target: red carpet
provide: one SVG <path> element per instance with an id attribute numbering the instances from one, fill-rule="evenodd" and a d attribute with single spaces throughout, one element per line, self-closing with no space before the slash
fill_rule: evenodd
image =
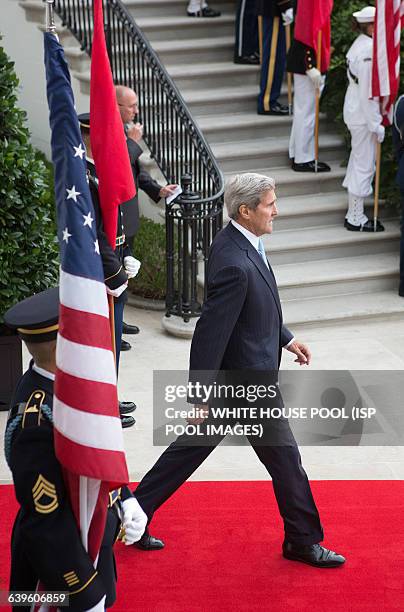
<path id="1" fill-rule="evenodd" d="M 347 556 L 347 564 L 341 569 L 320 570 L 281 558 L 282 529 L 271 486 L 268 482 L 188 482 L 157 514 L 153 524 L 152 533 L 165 539 L 166 547 L 163 551 L 144 552 L 118 544 L 116 548 L 119 575 L 117 611 L 156 612 L 233 612 L 242 611 L 299 612 L 404 611 L 404 481 L 314 481 L 312 485 L 326 534 L 325 544 Z M 8 581 L 10 531 L 17 507 L 11 486 L 1 486 L 0 491 L 0 542 L 0 589 L 5 589 Z"/>

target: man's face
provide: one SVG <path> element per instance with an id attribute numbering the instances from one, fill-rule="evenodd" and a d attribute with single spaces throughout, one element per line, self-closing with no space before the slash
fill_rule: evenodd
<path id="1" fill-rule="evenodd" d="M 276 195 L 274 190 L 269 190 L 264 193 L 256 209 L 248 209 L 249 224 L 248 222 L 250 231 L 256 235 L 259 236 L 272 233 L 273 229 L 272 221 L 277 216 L 278 212 L 276 204 Z"/>
<path id="2" fill-rule="evenodd" d="M 130 123 L 134 121 L 135 117 L 138 113 L 138 97 L 136 93 L 131 90 L 126 92 L 118 103 L 121 118 L 123 123 Z"/>

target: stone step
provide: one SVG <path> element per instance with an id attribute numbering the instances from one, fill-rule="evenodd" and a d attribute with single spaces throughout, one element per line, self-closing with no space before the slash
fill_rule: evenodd
<path id="1" fill-rule="evenodd" d="M 294 172 L 289 166 L 279 167 L 257 167 L 253 171 L 274 178 L 276 185 L 277 196 L 282 198 L 286 197 L 335 192 L 342 189 L 342 182 L 345 175 L 346 169 L 340 165 L 339 161 L 334 162 L 327 160 L 331 167 L 331 172 L 321 173 L 316 174 L 312 173 L 302 173 Z M 226 180 L 237 172 L 234 171 L 224 172 Z"/>
<path id="2" fill-rule="evenodd" d="M 288 150 L 289 142 L 289 138 L 267 138 L 269 137 L 255 140 L 246 140 L 241 143 L 237 142 L 214 143 L 211 147 L 214 154 L 223 172 L 236 171 L 234 172 L 247 171 L 256 171 L 256 167 L 261 167 L 265 164 L 269 164 L 272 168 L 283 166 L 289 163 L 289 155 Z M 345 145 L 341 136 L 328 133 L 321 134 L 319 139 L 320 157 L 325 161 L 331 159 L 335 161 L 339 159 L 343 159 L 346 155 Z"/>
<path id="3" fill-rule="evenodd" d="M 203 63 L 212 62 L 228 62 L 232 61 L 234 50 L 234 36 L 223 36 L 223 37 L 192 39 L 168 40 L 154 41 L 152 46 L 164 63 L 174 65 Z"/>
<path id="4" fill-rule="evenodd" d="M 322 297 L 356 294 L 365 294 L 394 289 L 398 286 L 399 272 L 399 266 L 398 253 L 393 252 L 358 256 L 354 257 L 343 257 L 335 259 L 288 264 L 280 264 L 273 267 L 282 303 L 284 305 L 291 300 L 305 300 Z M 199 287 L 203 287 L 204 283 L 203 265 L 199 265 L 198 281 Z"/>
<path id="5" fill-rule="evenodd" d="M 209 88 L 219 87 L 225 83 L 227 87 L 236 87 L 248 85 L 255 85 L 258 92 L 260 67 L 253 65 L 238 65 L 231 62 L 217 62 L 213 63 L 196 63 L 192 65 L 166 65 L 166 69 L 181 90 L 191 89 L 195 92 Z"/>
<path id="6" fill-rule="evenodd" d="M 384 223 L 386 231 L 377 233 L 359 232 L 349 232 L 340 224 L 333 226 L 329 225 L 315 228 L 309 227 L 290 230 L 276 230 L 276 219 L 273 234 L 264 236 L 263 241 L 271 265 L 290 264 L 309 261 L 347 257 L 353 257 L 378 253 L 398 252 L 400 234 L 399 223 L 395 220 L 389 220 Z"/>
<path id="7" fill-rule="evenodd" d="M 248 113 L 255 113 L 257 108 L 258 84 L 254 85 L 244 85 L 237 87 L 223 87 L 209 88 L 201 91 L 190 88 L 181 89 L 181 93 L 183 97 L 194 117 L 198 119 L 202 117 L 228 114 L 245 112 Z M 287 89 L 284 85 L 281 92 L 280 101 L 286 104 L 287 96 Z"/>
<path id="8" fill-rule="evenodd" d="M 244 112 L 219 115 L 209 115 L 196 118 L 198 124 L 210 144 L 249 140 L 256 138 L 257 140 L 265 136 L 289 138 L 293 117 L 291 116 L 265 116 L 259 115 L 255 112 Z M 323 113 L 320 117 L 320 133 L 330 129 L 330 125 L 327 121 L 326 117 Z"/>
<path id="9" fill-rule="evenodd" d="M 124 0 L 124 3 L 133 16 L 135 20 L 143 17 L 160 16 L 183 16 L 185 15 L 188 4 L 187 0 Z M 235 10 L 235 4 L 234 0 L 215 0 L 214 4 L 214 8 L 221 11 L 226 11 L 229 13 Z"/>
<path id="10" fill-rule="evenodd" d="M 191 18 L 185 15 L 181 16 L 141 17 L 135 21 L 151 41 L 209 38 L 229 36 L 234 35 L 234 24 L 235 18 L 234 14 L 228 13 L 224 13 L 220 17 L 214 18 Z"/>
<path id="11" fill-rule="evenodd" d="M 342 322 L 380 318 L 403 318 L 404 304 L 403 298 L 398 297 L 397 288 L 373 293 L 361 294 L 341 295 L 329 297 L 319 297 L 310 299 L 286 301 L 282 304 L 284 323 L 295 332 L 298 325 L 309 325 L 324 326 L 341 321 Z M 356 350 L 353 345 L 352 350 Z"/>

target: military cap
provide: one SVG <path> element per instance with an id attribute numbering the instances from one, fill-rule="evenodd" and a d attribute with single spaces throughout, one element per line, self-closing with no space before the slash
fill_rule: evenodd
<path id="1" fill-rule="evenodd" d="M 6 325 L 12 329 L 15 329 L 20 337 L 25 341 L 35 343 L 45 342 L 56 339 L 58 329 L 59 307 L 59 288 L 55 287 L 36 294 L 14 305 L 5 313 L 4 318 Z"/>
<path id="2" fill-rule="evenodd" d="M 79 115 L 78 116 L 79 123 L 81 131 L 85 131 L 89 132 L 90 130 L 90 113 L 83 113 Z"/>
<path id="3" fill-rule="evenodd" d="M 370 23 L 374 22 L 375 18 L 376 8 L 373 6 L 367 6 L 362 9 L 353 13 L 353 17 L 357 20 L 358 23 Z"/>

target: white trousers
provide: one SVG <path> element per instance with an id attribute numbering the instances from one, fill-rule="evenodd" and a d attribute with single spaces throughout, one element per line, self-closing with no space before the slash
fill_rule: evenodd
<path id="1" fill-rule="evenodd" d="M 207 6 L 207 4 L 206 0 L 189 0 L 188 6 L 187 10 L 190 12 L 196 12 Z"/>
<path id="2" fill-rule="evenodd" d="M 315 156 L 314 130 L 315 128 L 315 89 L 310 78 L 305 75 L 298 74 L 294 74 L 293 121 L 289 144 L 289 157 L 294 159 L 295 163 L 306 163 L 314 160 Z M 325 77 L 323 77 L 321 92 L 324 86 Z"/>
<path id="3" fill-rule="evenodd" d="M 353 126 L 349 127 L 351 134 L 351 151 L 348 165 L 345 177 L 343 183 L 343 187 L 347 188 L 350 193 L 362 198 L 364 198 L 372 194 L 372 183 L 374 176 L 375 170 L 377 139 L 375 133 L 369 131 L 366 125 L 361 126 Z"/>

